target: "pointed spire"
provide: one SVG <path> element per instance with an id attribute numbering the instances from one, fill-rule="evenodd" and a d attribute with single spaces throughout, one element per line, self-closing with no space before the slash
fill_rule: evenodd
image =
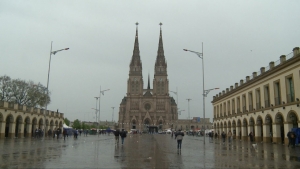
<path id="1" fill-rule="evenodd" d="M 136 32 L 134 46 L 132 58 L 130 64 L 130 74 L 138 74 L 136 73 L 141 74 L 142 68 L 142 64 L 140 58 L 139 44 L 138 39 L 138 27 L 139 23 L 137 22 L 135 23 L 136 27 Z"/>
<path id="2" fill-rule="evenodd" d="M 148 73 L 148 85 L 147 89 L 150 90 L 150 75 Z"/>
<path id="3" fill-rule="evenodd" d="M 162 37 L 162 23 L 158 24 L 160 25 L 160 29 L 159 42 L 157 54 L 157 56 L 155 64 L 155 74 L 166 74 L 167 72 L 166 73 L 167 69 L 166 71 L 167 66 L 164 54 L 163 42 Z"/>

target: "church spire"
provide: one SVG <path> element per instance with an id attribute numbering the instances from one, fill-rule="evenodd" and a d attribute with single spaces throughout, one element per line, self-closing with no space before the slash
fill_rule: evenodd
<path id="1" fill-rule="evenodd" d="M 142 74 L 142 65 L 140 57 L 139 45 L 138 38 L 138 27 L 139 23 L 137 21 L 136 26 L 136 32 L 134 46 L 133 53 L 130 65 L 130 74 Z"/>
<path id="2" fill-rule="evenodd" d="M 148 85 L 147 90 L 150 90 L 150 75 L 148 73 Z"/>
<path id="3" fill-rule="evenodd" d="M 162 35 L 162 23 L 158 24 L 160 25 L 160 30 L 159 43 L 158 47 L 157 56 L 155 64 L 155 74 L 166 74 L 167 72 L 167 64 L 165 60 L 163 44 Z"/>

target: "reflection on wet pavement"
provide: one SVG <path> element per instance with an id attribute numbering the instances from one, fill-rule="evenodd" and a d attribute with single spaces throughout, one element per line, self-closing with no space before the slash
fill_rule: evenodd
<path id="1" fill-rule="evenodd" d="M 76 140 L 70 137 L 64 141 L 63 139 L 58 139 L 47 138 L 43 140 L 39 139 L 0 139 L 0 168 L 82 168 L 292 168 L 300 168 L 300 147 L 292 148 L 283 145 L 269 144 L 266 143 L 257 145 L 257 149 L 252 148 L 249 142 L 245 142 L 235 141 L 231 144 L 224 144 L 218 139 L 211 142 L 207 140 L 205 146 L 203 143 L 203 137 L 199 137 L 185 136 L 182 145 L 182 150 L 177 150 L 177 141 L 169 135 L 161 134 L 150 135 L 145 134 L 143 135 L 129 135 L 125 140 L 124 145 L 116 144 L 113 135 L 107 135 L 80 137 Z"/>

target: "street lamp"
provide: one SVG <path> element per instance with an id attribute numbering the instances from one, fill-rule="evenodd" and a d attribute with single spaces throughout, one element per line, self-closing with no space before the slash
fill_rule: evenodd
<path id="1" fill-rule="evenodd" d="M 112 116 L 112 122 L 113 124 L 114 114 L 114 108 L 116 107 L 110 107 L 113 109 Z"/>
<path id="2" fill-rule="evenodd" d="M 176 86 L 176 92 L 174 91 L 169 91 L 173 93 L 177 96 L 177 109 L 179 107 L 178 104 L 179 106 L 178 99 L 178 88 Z"/>
<path id="3" fill-rule="evenodd" d="M 189 126 L 189 131 L 190 129 L 190 112 L 189 105 L 189 101 L 193 99 L 185 99 L 188 100 L 188 112 Z"/>
<path id="4" fill-rule="evenodd" d="M 181 112 L 186 110 L 179 110 L 178 108 L 178 114 L 181 115 Z M 177 127 L 178 125 L 178 117 L 177 119 Z"/>
<path id="5" fill-rule="evenodd" d="M 96 100 L 96 108 L 93 110 L 95 110 L 96 118 L 96 123 L 97 121 L 97 115 L 98 111 L 97 106 L 97 102 L 99 98 L 100 97 L 94 97 Z"/>
<path id="6" fill-rule="evenodd" d="M 99 123 L 101 122 L 100 115 L 100 106 L 101 94 L 104 95 L 104 92 L 109 90 L 111 89 L 102 90 L 101 92 L 101 85 L 100 87 L 99 100 L 99 112 L 98 121 L 99 119 L 98 127 L 99 129 Z"/>
<path id="7" fill-rule="evenodd" d="M 201 53 L 199 52 L 192 51 L 187 49 L 183 49 L 184 51 L 188 51 L 194 53 L 200 58 L 202 59 L 202 66 L 203 82 L 203 117 L 205 121 L 205 102 L 204 98 L 205 100 L 204 92 L 205 94 L 204 85 L 204 63 L 203 48 L 203 42 L 202 44 L 202 51 Z M 204 132 L 204 145 L 205 143 L 205 130 Z"/>
<path id="8" fill-rule="evenodd" d="M 59 49 L 61 50 L 52 51 L 52 43 L 53 43 L 51 40 L 51 47 L 50 51 L 49 66 L 48 71 L 47 86 L 46 90 L 47 92 L 47 98 L 45 107 L 45 111 L 47 111 L 48 99 L 49 89 L 48 91 L 49 87 L 49 83 L 50 71 L 51 58 L 52 54 L 54 55 L 58 52 L 66 50 L 69 50 L 69 48 Z M 46 112 L 44 112 L 44 116 L 45 124 L 46 125 Z M 47 132 L 45 130 L 43 136 L 44 137 L 45 137 L 45 133 Z M 46 127 L 45 125 L 44 128 L 46 130 Z"/>

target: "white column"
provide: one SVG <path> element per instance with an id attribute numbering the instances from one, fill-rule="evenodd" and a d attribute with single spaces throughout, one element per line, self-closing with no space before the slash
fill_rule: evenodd
<path id="1" fill-rule="evenodd" d="M 24 122 L 20 122 L 22 123 L 19 123 L 18 136 L 18 138 L 24 138 L 24 127 L 25 123 Z"/>
<path id="2" fill-rule="evenodd" d="M 9 130 L 8 137 L 10 138 L 14 138 L 15 136 L 15 129 L 16 125 L 15 127 L 16 123 L 12 122 L 10 123 L 9 124 Z"/>
<path id="3" fill-rule="evenodd" d="M 4 138 L 5 136 L 5 125 L 6 125 L 5 121 L 0 121 L 0 138 Z"/>

